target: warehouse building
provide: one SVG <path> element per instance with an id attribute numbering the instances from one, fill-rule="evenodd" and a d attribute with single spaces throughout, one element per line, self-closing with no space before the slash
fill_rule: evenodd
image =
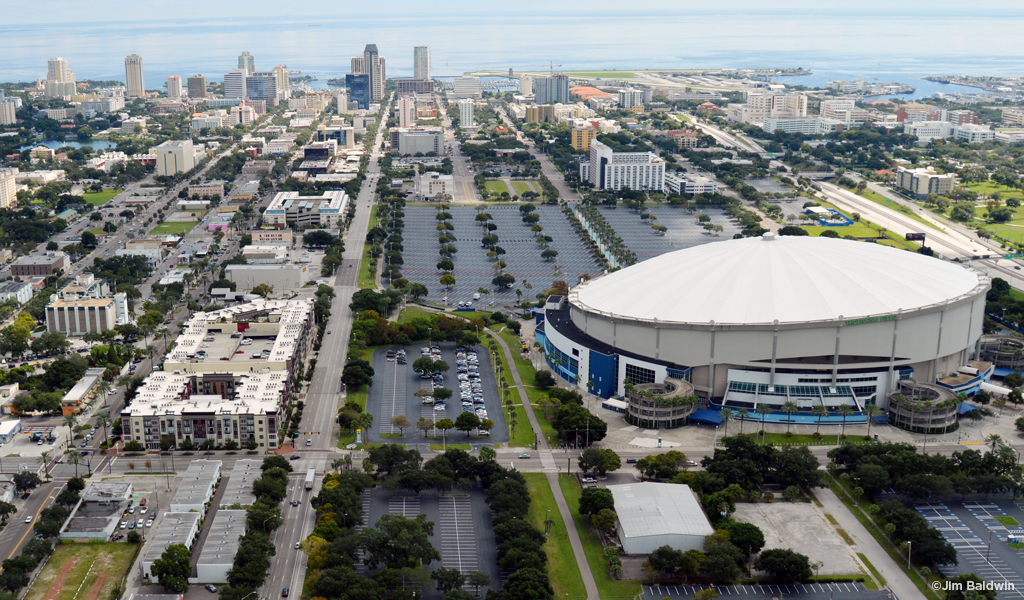
<path id="1" fill-rule="evenodd" d="M 203 584 L 226 583 L 228 572 L 232 567 L 235 556 L 239 548 L 240 538 L 245 532 L 246 510 L 218 510 L 214 516 L 211 526 L 199 554 L 196 565 L 196 577 L 188 579 L 191 584 Z"/>
<path id="2" fill-rule="evenodd" d="M 703 550 L 704 538 L 714 533 L 714 529 L 688 485 L 647 482 L 608 486 L 613 496 L 617 522 L 617 530 L 624 553 L 633 555 L 649 554 L 659 547 L 667 545 L 679 551 Z"/>

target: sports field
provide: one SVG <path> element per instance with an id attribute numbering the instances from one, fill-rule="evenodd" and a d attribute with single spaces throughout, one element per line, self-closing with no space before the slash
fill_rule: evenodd
<path id="1" fill-rule="evenodd" d="M 108 600 L 111 592 L 120 582 L 131 561 L 136 545 L 124 543 L 76 543 L 72 544 L 59 544 L 39 575 L 26 593 L 25 600 Z"/>

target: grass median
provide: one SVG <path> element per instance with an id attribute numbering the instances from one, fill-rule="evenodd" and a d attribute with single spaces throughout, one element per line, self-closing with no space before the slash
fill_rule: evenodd
<path id="1" fill-rule="evenodd" d="M 545 520 L 549 516 L 554 522 L 543 548 L 548 558 L 547 570 L 557 598 L 586 598 L 586 592 L 576 559 L 568 538 L 565 523 L 556 505 L 552 491 L 545 475 L 540 473 L 524 473 L 531 500 L 528 521 L 541 531 L 546 531 Z"/>
<path id="2" fill-rule="evenodd" d="M 371 268 L 370 263 L 372 259 L 370 253 L 372 245 L 365 242 L 359 267 L 358 285 L 360 289 L 372 289 L 376 287 L 375 276 L 376 275 L 375 268 Z M 372 206 L 369 222 L 369 229 L 372 229 L 378 225 L 377 220 L 377 206 Z"/>

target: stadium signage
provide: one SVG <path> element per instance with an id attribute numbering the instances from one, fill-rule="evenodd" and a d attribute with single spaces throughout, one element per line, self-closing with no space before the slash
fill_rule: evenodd
<path id="1" fill-rule="evenodd" d="M 897 320 L 896 315 L 886 315 L 886 316 L 855 319 L 846 320 L 845 323 L 846 326 L 889 321 L 893 321 Z"/>

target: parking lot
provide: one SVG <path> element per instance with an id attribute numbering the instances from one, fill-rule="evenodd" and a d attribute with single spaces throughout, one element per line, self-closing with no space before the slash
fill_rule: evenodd
<path id="1" fill-rule="evenodd" d="M 876 600 L 887 597 L 887 590 L 872 591 L 867 589 L 860 583 L 837 583 L 773 585 L 731 585 L 714 587 L 719 596 L 735 596 L 747 598 L 762 598 L 775 600 L 783 598 L 799 597 L 810 600 L 819 600 L 839 598 L 843 600 Z M 661 586 L 653 586 L 643 585 L 641 598 L 645 600 L 658 600 L 665 598 L 693 599 L 695 593 L 708 587 L 695 585 Z"/>
<path id="2" fill-rule="evenodd" d="M 511 305 L 516 299 L 515 289 L 522 289 L 524 296 L 531 298 L 551 286 L 554 280 L 563 280 L 573 286 L 584 273 L 594 277 L 602 271 L 558 206 L 538 206 L 536 211 L 541 217 L 539 224 L 544 228 L 542 233 L 554 239 L 548 246 L 559 253 L 550 263 L 541 257 L 542 249 L 528 225 L 524 224 L 517 205 L 488 205 L 486 212 L 492 216 L 497 229 L 492 232 L 499 237 L 498 245 L 507 252 L 500 257 L 508 264 L 504 271 L 517 279 L 512 289 L 495 290 L 491 282 L 496 273 L 496 263 L 487 258 L 487 249 L 479 244 L 484 231 L 475 219 L 478 212 L 472 206 L 454 206 L 450 209 L 458 251 L 452 258 L 456 283 L 447 294 L 449 305 L 468 300 L 481 288 L 492 290 L 490 294 L 475 302 L 479 306 L 490 304 Z M 424 284 L 429 290 L 428 301 L 444 304 L 445 290 L 438 281 L 442 273 L 435 266 L 439 262 L 435 207 L 409 206 L 405 208 L 404 249 L 402 275 L 410 281 Z M 524 282 L 528 283 L 532 289 L 525 288 Z"/>
<path id="3" fill-rule="evenodd" d="M 783 184 L 779 181 L 772 178 L 756 178 L 745 180 L 745 183 L 753 187 L 757 190 L 763 193 L 792 193 L 794 190 Z"/>
<path id="4" fill-rule="evenodd" d="M 636 254 L 639 262 L 669 252 L 712 242 L 731 239 L 742 230 L 724 211 L 711 207 L 699 207 L 693 214 L 681 208 L 662 206 L 649 207 L 649 213 L 658 220 L 650 222 L 640 220 L 639 212 L 622 207 L 599 207 L 600 212 L 630 250 Z M 706 214 L 711 217 L 711 224 L 723 226 L 723 232 L 713 235 L 706 231 L 703 223 L 698 223 L 698 214 Z M 655 224 L 669 228 L 663 235 L 659 235 L 651 228 Z"/>
<path id="5" fill-rule="evenodd" d="M 411 369 L 414 361 L 422 357 L 425 346 L 411 346 L 377 350 L 371 359 L 375 374 L 374 381 L 369 390 L 366 410 L 374 416 L 374 424 L 367 433 L 367 440 L 373 442 L 386 442 L 399 438 L 408 443 L 441 443 L 441 430 L 429 431 L 430 439 L 423 439 L 423 432 L 414 426 L 421 417 L 436 421 L 447 418 L 454 422 L 464 409 L 474 410 L 480 419 L 485 417 L 495 422 L 489 437 L 466 439 L 466 432 L 451 429 L 446 434 L 448 443 L 462 443 L 466 441 L 496 443 L 508 441 L 508 435 L 489 354 L 484 348 L 467 349 L 466 365 L 461 365 L 455 343 L 441 343 L 428 350 L 432 359 L 445 361 L 451 367 L 437 379 L 423 379 Z M 425 397 L 434 387 L 445 387 L 453 392 L 452 397 L 439 404 Z M 403 436 L 400 429 L 391 424 L 392 417 L 404 414 L 413 425 L 406 428 Z M 464 384 L 467 389 L 466 396 L 474 403 L 472 407 L 465 405 L 461 388 Z M 480 380 L 474 381 L 470 367 L 476 367 Z M 405 364 L 401 364 L 398 350 L 405 350 Z M 477 360 L 475 364 L 469 360 L 471 351 L 476 351 Z M 416 397 L 416 392 L 421 390 L 423 395 Z"/>
<path id="6" fill-rule="evenodd" d="M 501 580 L 496 558 L 496 545 L 491 525 L 491 513 L 486 504 L 484 490 L 477 489 L 441 494 L 431 491 L 415 495 L 388 492 L 380 487 L 365 492 L 369 498 L 368 504 L 363 505 L 369 523 L 376 523 L 383 514 L 401 515 L 411 519 L 422 513 L 434 524 L 434 534 L 429 540 L 442 556 L 441 561 L 431 563 L 428 568 L 432 570 L 441 567 L 458 569 L 464 574 L 474 571 L 481 571 L 489 575 L 496 589 Z M 424 593 L 426 598 L 440 598 L 441 594 L 431 588 Z M 481 588 L 481 595 L 486 594 L 486 589 Z"/>
<path id="7" fill-rule="evenodd" d="M 964 573 L 975 573 L 986 581 L 1005 584 L 1013 589 L 997 591 L 998 598 L 1024 598 L 1024 559 L 1018 551 L 1008 547 L 1007 536 L 1012 531 L 1021 531 L 1024 527 L 1001 524 L 996 517 L 1011 517 L 1019 523 L 1024 523 L 1024 512 L 1014 503 L 1008 500 L 990 501 L 978 501 L 917 503 L 913 506 L 933 527 L 937 528 L 957 551 L 959 564 L 942 566 L 939 570 L 948 578 Z"/>

